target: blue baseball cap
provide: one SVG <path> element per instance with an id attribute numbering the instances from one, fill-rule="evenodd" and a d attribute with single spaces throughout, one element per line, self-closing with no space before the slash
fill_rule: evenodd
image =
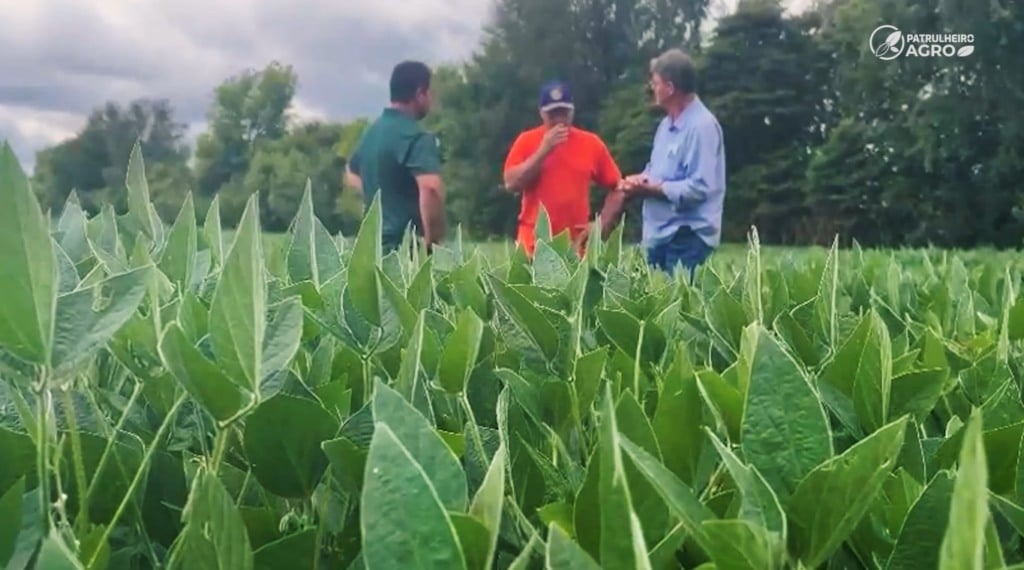
<path id="1" fill-rule="evenodd" d="M 540 99 L 540 110 L 547 111 L 557 108 L 561 108 L 574 109 L 571 89 L 567 83 L 559 80 L 554 80 L 545 83 L 541 88 Z"/>

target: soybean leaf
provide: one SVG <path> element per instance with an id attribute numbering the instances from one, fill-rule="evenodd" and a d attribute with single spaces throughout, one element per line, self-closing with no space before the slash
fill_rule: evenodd
<path id="1" fill-rule="evenodd" d="M 317 544 L 317 530 L 311 528 L 268 543 L 258 548 L 254 553 L 254 570 L 274 570 L 282 568 L 316 568 L 316 559 L 318 555 Z"/>
<path id="2" fill-rule="evenodd" d="M 73 551 L 67 544 L 64 538 L 56 528 L 51 528 L 50 533 L 43 541 L 36 562 L 36 567 L 51 570 L 84 570 L 84 566 L 78 561 Z"/>
<path id="3" fill-rule="evenodd" d="M 894 546 L 886 565 L 886 570 L 914 570 L 920 568 L 937 568 L 944 534 L 948 524 L 950 507 L 954 484 L 952 473 L 941 470 L 930 482 L 912 506 L 901 526 Z"/>
<path id="4" fill-rule="evenodd" d="M 621 437 L 617 427 L 616 415 L 612 405 L 611 388 L 606 383 L 599 428 L 600 470 L 599 495 L 601 504 L 601 529 L 600 562 L 602 567 L 648 569 L 650 565 L 642 530 L 636 518 L 622 458 Z M 624 531 L 622 525 L 628 521 L 629 531 Z"/>
<path id="5" fill-rule="evenodd" d="M 708 542 L 711 557 L 714 562 L 716 570 L 756 570 L 780 568 L 779 563 L 775 560 L 767 533 L 764 528 L 747 520 L 737 520 L 707 520 L 702 525 L 702 530 Z"/>
<path id="6" fill-rule="evenodd" d="M 367 478 L 360 498 L 362 554 L 367 570 L 372 570 L 397 567 L 448 570 L 466 569 L 467 565 L 453 524 L 442 502 L 425 471 L 386 423 L 378 423 L 371 442 L 367 462 Z"/>
<path id="7" fill-rule="evenodd" d="M 485 560 L 484 570 L 490 570 L 494 558 L 501 526 L 503 509 L 505 472 L 507 468 L 504 443 L 501 442 L 482 483 L 469 507 L 469 514 L 482 523 L 488 532 L 488 539 Z"/>
<path id="8" fill-rule="evenodd" d="M 749 537 L 756 538 L 758 554 L 767 567 L 781 567 L 786 552 L 787 534 L 786 518 L 776 495 L 755 467 L 745 465 L 730 449 L 720 442 L 711 430 L 704 428 L 708 436 L 721 456 L 741 495 L 740 517 L 750 527 L 715 527 L 726 536 Z"/>
<path id="9" fill-rule="evenodd" d="M 291 238 L 286 259 L 289 276 L 293 282 L 310 281 L 318 288 L 342 269 L 340 255 L 337 246 L 315 214 L 313 205 L 311 182 L 308 178 L 297 213 L 292 223 L 291 230 Z"/>
<path id="10" fill-rule="evenodd" d="M 252 468 L 253 474 L 263 487 L 272 493 L 285 498 L 306 499 L 312 496 L 313 491 L 328 466 L 328 459 L 321 448 L 321 444 L 335 436 L 340 427 L 337 419 L 314 400 L 280 394 L 260 404 L 246 420 L 244 435 L 244 446 Z"/>
<path id="11" fill-rule="evenodd" d="M 147 266 L 122 274 L 113 276 L 94 286 L 64 294 L 57 298 L 56 317 L 51 364 L 58 371 L 69 370 L 92 356 L 95 352 L 108 343 L 123 325 L 132 317 L 145 295 L 147 280 L 152 266 Z"/>
<path id="12" fill-rule="evenodd" d="M 225 569 L 251 570 L 254 565 L 254 556 L 244 521 L 232 498 L 216 475 L 201 467 L 195 479 L 182 515 L 186 525 L 172 549 L 168 563 L 168 569 L 218 568 Z"/>
<path id="13" fill-rule="evenodd" d="M 799 365 L 774 336 L 756 322 L 744 331 L 742 353 L 750 355 L 750 378 L 742 425 L 742 449 L 747 462 L 756 467 L 784 504 L 802 478 L 833 454 L 831 431 L 822 405 L 804 372 Z"/>
<path id="14" fill-rule="evenodd" d="M 194 205 L 192 193 L 188 192 L 176 218 L 167 236 L 167 241 L 160 255 L 158 266 L 170 281 L 178 287 L 179 291 L 187 290 L 192 283 L 193 273 L 196 267 L 196 262 L 198 238 Z"/>
<path id="15" fill-rule="evenodd" d="M 174 376 L 190 394 L 194 398 L 219 422 L 226 423 L 233 419 L 237 414 L 255 402 L 256 394 L 246 386 L 239 385 L 235 380 L 225 374 L 219 366 L 205 357 L 203 353 L 190 342 L 178 322 L 171 322 L 165 330 L 161 338 L 159 348 L 161 359 Z"/>
<path id="16" fill-rule="evenodd" d="M 905 416 L 875 432 L 840 455 L 824 461 L 802 479 L 792 495 L 788 498 L 786 507 L 797 551 L 806 567 L 813 568 L 824 562 L 853 531 L 864 515 L 871 507 L 875 497 L 881 489 L 895 463 L 903 443 L 907 417 Z"/>
<path id="17" fill-rule="evenodd" d="M 548 525 L 548 536 L 545 554 L 545 569 L 550 570 L 600 570 L 601 566 L 598 565 L 590 555 L 571 539 L 556 523 Z"/>
<path id="18" fill-rule="evenodd" d="M 266 308 L 267 286 L 259 225 L 258 196 L 254 194 L 248 201 L 232 246 L 225 260 L 223 270 L 211 303 L 209 324 L 212 346 L 218 363 L 226 375 L 232 377 L 235 382 L 257 392 L 261 378 L 262 352 L 266 327 Z"/>
<path id="19" fill-rule="evenodd" d="M 348 270 L 348 286 L 353 305 L 363 319 L 373 326 L 381 326 L 380 290 L 377 271 L 382 256 L 381 237 L 381 211 L 380 194 L 376 194 L 360 225 L 350 259 Z"/>
<path id="20" fill-rule="evenodd" d="M 468 483 L 464 472 L 455 455 L 421 413 L 392 388 L 377 380 L 375 384 L 372 405 L 373 418 L 377 429 L 386 424 L 405 450 L 422 468 L 437 496 L 446 510 L 460 512 L 465 511 L 468 503 Z"/>
<path id="21" fill-rule="evenodd" d="M 985 530 L 990 517 L 986 484 L 988 477 L 987 461 L 982 436 L 982 413 L 974 409 L 965 429 L 949 515 L 949 521 L 940 549 L 939 568 L 943 570 L 958 568 L 982 568 L 985 557 Z"/>
<path id="22" fill-rule="evenodd" d="M 0 196 L 4 196 L 4 205 L 0 210 L 0 299 L 0 345 L 20 359 L 37 364 L 48 364 L 53 341 L 58 279 L 57 259 L 51 239 L 49 226 L 10 145 L 5 141 L 0 149 Z"/>
<path id="23" fill-rule="evenodd" d="M 6 564 L 14 554 L 15 548 L 22 525 L 22 499 L 25 488 L 25 478 L 19 478 L 13 485 L 0 492 L 0 563 Z"/>
<path id="24" fill-rule="evenodd" d="M 447 341 L 443 350 L 438 371 L 439 382 L 446 392 L 450 394 L 459 394 L 463 393 L 475 366 L 479 355 L 484 328 L 484 324 L 472 309 L 463 309 L 459 316 L 455 331 Z"/>

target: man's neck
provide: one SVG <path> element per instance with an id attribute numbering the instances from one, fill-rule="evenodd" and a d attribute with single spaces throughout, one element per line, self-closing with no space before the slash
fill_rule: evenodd
<path id="1" fill-rule="evenodd" d="M 416 113 L 409 104 L 405 103 L 395 102 L 391 102 L 390 109 L 391 109 L 406 115 L 412 118 L 416 118 Z"/>
<path id="2" fill-rule="evenodd" d="M 676 98 L 675 98 L 666 104 L 666 111 L 670 118 L 674 122 L 694 100 L 696 96 L 695 94 L 690 94 Z"/>

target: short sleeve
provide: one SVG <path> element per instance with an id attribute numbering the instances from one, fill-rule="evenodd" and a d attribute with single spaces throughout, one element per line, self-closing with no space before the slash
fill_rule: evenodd
<path id="1" fill-rule="evenodd" d="M 520 134 L 514 141 L 507 154 L 504 166 L 504 171 L 507 172 L 526 161 L 534 151 L 527 142 L 527 138 L 524 134 Z"/>
<path id="2" fill-rule="evenodd" d="M 349 169 L 356 175 L 360 175 L 360 171 L 366 136 L 365 134 L 360 139 L 348 160 Z"/>
<path id="3" fill-rule="evenodd" d="M 414 137 L 408 149 L 404 163 L 413 175 L 432 174 L 438 174 L 441 168 L 440 151 L 437 137 L 429 133 L 423 132 Z"/>
<path id="4" fill-rule="evenodd" d="M 616 186 L 622 177 L 621 171 L 604 142 L 596 138 L 596 143 L 598 147 L 597 158 L 597 183 L 605 187 L 612 187 Z"/>

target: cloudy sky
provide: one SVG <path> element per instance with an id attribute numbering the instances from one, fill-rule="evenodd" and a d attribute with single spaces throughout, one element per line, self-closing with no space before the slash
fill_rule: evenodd
<path id="1" fill-rule="evenodd" d="M 295 113 L 338 120 L 376 113 L 387 97 L 387 78 L 393 63 L 406 58 L 424 59 L 432 64 L 459 60 L 471 54 L 477 44 L 482 24 L 489 19 L 494 0 L 371 0 L 357 7 L 354 0 L 211 0 L 212 9 L 203 8 L 204 0 L 0 0 L 0 141 L 9 140 L 26 169 L 32 169 L 36 151 L 74 135 L 92 109 L 110 99 L 124 103 L 139 97 L 168 98 L 176 108 L 176 119 L 190 125 L 190 138 L 202 130 L 215 85 L 247 68 L 260 68 L 274 59 L 295 66 L 298 77 Z M 736 0 L 717 0 L 715 13 Z"/>
<path id="2" fill-rule="evenodd" d="M 175 107 L 178 120 L 189 124 L 193 135 L 205 127 L 203 123 L 216 84 L 248 67 L 259 68 L 276 59 L 294 66 L 298 76 L 296 112 L 339 120 L 375 112 L 387 97 L 387 78 L 392 64 L 404 58 L 415 58 L 437 63 L 463 58 L 474 50 L 482 24 L 489 16 L 491 0 L 372 0 L 358 7 L 352 0 L 213 0 L 208 10 L 202 0 L 0 0 L 0 140 L 9 140 L 26 168 L 32 167 L 36 150 L 69 137 L 82 127 L 89 110 L 109 99 L 125 102 L 138 97 L 167 97 Z"/>

